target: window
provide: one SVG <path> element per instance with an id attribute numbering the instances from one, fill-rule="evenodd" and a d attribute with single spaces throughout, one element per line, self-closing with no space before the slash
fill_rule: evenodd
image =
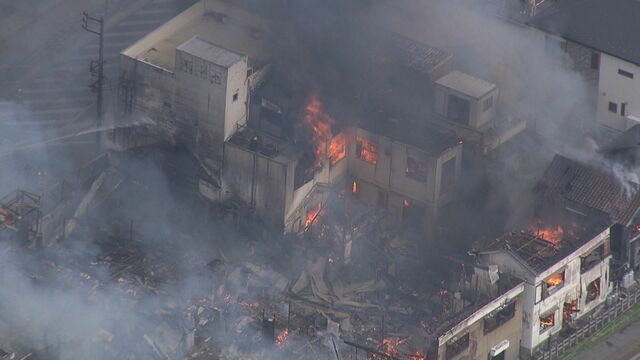
<path id="1" fill-rule="evenodd" d="M 446 349 L 446 359 L 451 359 L 453 358 L 467 349 L 469 345 L 469 333 L 457 337 L 453 339 L 447 344 Z"/>
<path id="2" fill-rule="evenodd" d="M 616 113 L 617 113 L 617 103 L 611 102 L 609 102 L 608 107 L 609 112 Z"/>
<path id="3" fill-rule="evenodd" d="M 377 146 L 370 142 L 365 139 L 358 137 L 356 140 L 356 152 L 359 158 L 364 161 L 374 165 L 378 164 L 377 163 Z"/>
<path id="4" fill-rule="evenodd" d="M 539 332 L 542 333 L 554 327 L 555 323 L 555 312 L 551 312 L 550 314 L 542 316 L 539 319 Z"/>
<path id="5" fill-rule="evenodd" d="M 488 315 L 484 319 L 484 335 L 494 330 L 502 325 L 511 319 L 515 316 L 515 300 L 509 304 L 494 312 Z"/>
<path id="6" fill-rule="evenodd" d="M 440 183 L 441 191 L 440 191 L 441 195 L 448 193 L 454 186 L 455 182 L 455 165 L 457 159 L 453 158 L 446 161 L 442 166 L 441 185 Z"/>
<path id="7" fill-rule="evenodd" d="M 626 107 L 627 103 L 621 103 L 621 110 L 620 114 L 621 116 L 625 116 L 626 114 Z"/>
<path id="8" fill-rule="evenodd" d="M 604 259 L 604 245 L 603 243 L 583 256 L 581 256 L 581 274 L 591 269 L 598 264 Z"/>
<path id="9" fill-rule="evenodd" d="M 452 120 L 466 125 L 469 124 L 470 114 L 470 102 L 467 100 L 454 95 L 448 95 L 447 105 L 447 117 Z"/>
<path id="10" fill-rule="evenodd" d="M 490 96 L 490 97 L 484 100 L 483 105 L 483 112 L 485 112 L 492 108 L 493 104 L 493 96 Z"/>
<path id="11" fill-rule="evenodd" d="M 592 52 L 591 54 L 591 58 L 590 65 L 591 69 L 598 70 L 600 66 L 600 54 L 596 52 Z"/>
<path id="12" fill-rule="evenodd" d="M 330 164 L 333 166 L 346 157 L 346 145 L 347 141 L 345 133 L 340 133 L 331 139 L 327 152 L 327 156 L 330 160 Z"/>
<path id="13" fill-rule="evenodd" d="M 587 285 L 587 289 L 586 302 L 589 303 L 599 298 L 600 296 L 600 278 L 598 278 L 593 281 Z"/>
<path id="14" fill-rule="evenodd" d="M 622 76 L 626 77 L 630 79 L 632 79 L 634 78 L 634 74 L 630 72 L 626 71 L 622 69 L 618 69 L 618 74 Z"/>
<path id="15" fill-rule="evenodd" d="M 407 157 L 407 164 L 405 172 L 407 177 L 411 178 L 418 181 L 425 182 L 427 181 L 427 164 L 424 162 L 411 157 Z"/>
<path id="16" fill-rule="evenodd" d="M 239 96 L 239 95 L 238 92 L 234 93 L 233 98 L 233 102 L 236 102 L 238 100 Z"/>
<path id="17" fill-rule="evenodd" d="M 563 287 L 565 278 L 564 277 L 565 273 L 563 271 L 552 275 L 543 282 L 543 291 L 543 295 L 546 294 L 547 296 L 552 294 L 559 289 Z"/>
<path id="18" fill-rule="evenodd" d="M 542 283 L 541 283 L 536 286 L 535 299 L 535 304 L 536 304 L 543 300 L 543 287 Z"/>

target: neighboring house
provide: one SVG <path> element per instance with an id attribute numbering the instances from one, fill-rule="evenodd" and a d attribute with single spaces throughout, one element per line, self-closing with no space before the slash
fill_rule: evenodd
<path id="1" fill-rule="evenodd" d="M 477 246 L 475 253 L 477 263 L 488 267 L 495 266 L 501 271 L 524 280 L 522 337 L 521 346 L 521 357 L 527 358 L 548 339 L 575 320 L 587 314 L 605 301 L 612 288 L 612 280 L 610 275 L 609 226 L 606 214 L 595 211 L 585 214 L 572 213 L 568 211 L 562 214 L 564 226 L 538 223 L 536 229 L 509 233 L 493 241 Z"/>
<path id="2" fill-rule="evenodd" d="M 558 155 L 556 155 L 546 170 L 537 188 L 541 195 L 542 201 L 536 211 L 540 218 L 545 214 L 567 210 L 579 213 L 587 213 L 593 210 L 601 211 L 607 215 L 613 224 L 611 228 L 611 248 L 615 263 L 614 270 L 623 270 L 626 263 L 633 269 L 639 267 L 640 251 L 638 244 L 638 223 L 637 215 L 640 208 L 640 184 L 634 182 L 633 179 L 636 169 L 635 165 L 625 168 L 623 164 L 624 159 L 631 160 L 632 153 L 623 154 L 629 143 L 633 143 L 633 133 L 637 134 L 640 128 L 635 127 L 636 130 L 623 135 L 602 151 L 615 162 L 603 162 L 599 164 L 587 164 Z M 622 275 L 616 271 L 615 279 Z"/>
<path id="3" fill-rule="evenodd" d="M 427 358 L 442 360 L 514 360 L 519 359 L 519 347 L 521 336 L 524 283 L 512 279 L 506 280 L 507 276 L 496 272 L 492 274 L 492 280 L 487 276 L 482 277 L 476 274 L 472 282 L 475 291 L 479 293 L 481 297 L 472 305 L 456 314 L 439 326 L 434 348 Z M 488 274 L 487 269 L 478 268 L 476 272 Z M 435 351 L 436 357 L 430 357 Z"/>
<path id="4" fill-rule="evenodd" d="M 587 75 L 587 79 L 597 79 L 597 92 L 593 100 L 597 105 L 597 123 L 622 132 L 640 122 L 640 44 L 637 38 L 640 31 L 640 2 L 633 0 L 560 0 L 527 21 L 529 25 L 542 31 L 547 34 L 547 41 L 551 47 L 558 46 L 567 53 L 578 70 Z"/>

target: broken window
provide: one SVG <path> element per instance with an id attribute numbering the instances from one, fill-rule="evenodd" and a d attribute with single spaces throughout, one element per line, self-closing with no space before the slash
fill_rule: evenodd
<path id="1" fill-rule="evenodd" d="M 484 100 L 483 105 L 483 112 L 485 112 L 492 108 L 493 104 L 493 96 L 490 96 L 490 97 Z"/>
<path id="2" fill-rule="evenodd" d="M 449 95 L 448 100 L 447 117 L 457 122 L 467 125 L 469 124 L 470 114 L 470 103 L 469 101 L 454 95 Z"/>
<path id="3" fill-rule="evenodd" d="M 600 282 L 600 278 L 598 278 L 593 281 L 587 285 L 587 290 L 586 303 L 589 303 L 599 298 L 600 296 L 600 289 L 601 285 Z"/>
<path id="4" fill-rule="evenodd" d="M 374 165 L 378 164 L 377 163 L 377 146 L 363 138 L 358 137 L 356 140 L 356 153 L 360 159 Z"/>
<path id="5" fill-rule="evenodd" d="M 236 102 L 238 100 L 239 96 L 238 92 L 237 92 L 233 94 L 233 102 Z"/>
<path id="6" fill-rule="evenodd" d="M 488 315 L 484 319 L 484 333 L 486 334 L 494 330 L 502 325 L 511 319 L 515 316 L 516 305 L 515 300 L 500 309 Z"/>
<path id="7" fill-rule="evenodd" d="M 441 185 L 440 183 L 441 192 L 440 190 L 441 195 L 448 193 L 454 186 L 456 179 L 455 172 L 456 160 L 457 159 L 453 158 L 446 161 L 442 166 Z"/>
<path id="8" fill-rule="evenodd" d="M 581 257 L 581 274 L 591 269 L 598 264 L 601 263 L 604 258 L 604 244 L 602 244 L 597 247 L 593 249 L 587 254 Z"/>
<path id="9" fill-rule="evenodd" d="M 577 304 L 577 299 L 575 299 L 569 302 L 565 302 L 563 308 L 563 326 L 568 325 L 573 319 L 572 315 L 575 313 L 579 312 Z"/>
<path id="10" fill-rule="evenodd" d="M 457 337 L 453 339 L 447 344 L 446 349 L 446 359 L 451 359 L 453 358 L 467 349 L 469 345 L 469 333 Z"/>
<path id="11" fill-rule="evenodd" d="M 609 102 L 608 107 L 609 112 L 616 113 L 617 113 L 617 107 L 618 107 L 617 103 L 613 102 Z"/>
<path id="12" fill-rule="evenodd" d="M 408 177 L 418 181 L 425 182 L 427 181 L 427 164 L 424 162 L 411 157 L 407 157 L 407 164 L 405 172 Z"/>
<path id="13" fill-rule="evenodd" d="M 596 52 L 592 52 L 591 54 L 591 58 L 590 65 L 591 69 L 598 70 L 600 66 L 600 54 Z"/>
<path id="14" fill-rule="evenodd" d="M 554 327 L 555 323 L 555 311 L 540 317 L 539 320 L 540 325 L 539 330 L 540 334 Z"/>
<path id="15" fill-rule="evenodd" d="M 552 275 L 544 281 L 543 289 L 544 288 L 545 288 L 547 296 L 552 294 L 559 289 L 564 285 L 565 276 L 565 272 L 563 271 Z"/>

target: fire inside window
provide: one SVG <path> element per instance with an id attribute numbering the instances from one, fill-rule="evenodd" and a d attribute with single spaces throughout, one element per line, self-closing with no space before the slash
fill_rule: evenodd
<path id="1" fill-rule="evenodd" d="M 323 204 L 319 203 L 316 205 L 307 212 L 304 229 L 306 231 L 309 229 L 320 215 L 322 209 L 322 205 Z"/>
<path id="2" fill-rule="evenodd" d="M 425 182 L 427 181 L 427 166 L 425 162 L 415 159 L 411 157 L 407 157 L 407 164 L 405 172 L 408 177 L 418 181 Z"/>
<path id="3" fill-rule="evenodd" d="M 563 286 L 565 278 L 564 277 L 565 273 L 563 271 L 552 275 L 543 282 L 543 292 L 546 297 L 552 294 Z"/>
<path id="4" fill-rule="evenodd" d="M 327 153 L 327 155 L 330 160 L 331 165 L 337 164 L 338 162 L 346 157 L 346 136 L 344 133 L 340 133 L 331 139 Z"/>
<path id="5" fill-rule="evenodd" d="M 540 327 L 540 333 L 542 333 L 547 330 L 554 327 L 555 321 L 555 312 L 553 312 L 547 315 L 539 317 Z"/>
<path id="6" fill-rule="evenodd" d="M 370 142 L 365 139 L 358 137 L 356 140 L 356 152 L 359 158 L 371 164 L 376 165 L 377 163 L 377 146 Z"/>
<path id="7" fill-rule="evenodd" d="M 357 194 L 358 192 L 358 185 L 357 181 L 354 180 L 352 183 L 352 193 Z"/>
<path id="8" fill-rule="evenodd" d="M 599 298 L 600 296 L 600 278 L 598 278 L 593 281 L 587 285 L 587 291 L 586 302 L 588 303 L 593 301 Z"/>

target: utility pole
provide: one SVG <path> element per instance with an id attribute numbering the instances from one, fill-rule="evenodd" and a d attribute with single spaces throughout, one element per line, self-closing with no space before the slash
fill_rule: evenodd
<path id="1" fill-rule="evenodd" d="M 102 118 L 104 74 L 104 21 L 102 16 L 98 18 L 89 16 L 88 12 L 83 12 L 83 19 L 82 27 L 84 30 L 99 36 L 99 56 L 98 61 L 92 60 L 90 64 L 90 70 L 92 77 L 97 79 L 91 84 L 91 88 L 97 93 L 96 135 L 96 151 L 99 155 L 101 147 L 101 134 L 100 129 L 102 125 Z"/>

